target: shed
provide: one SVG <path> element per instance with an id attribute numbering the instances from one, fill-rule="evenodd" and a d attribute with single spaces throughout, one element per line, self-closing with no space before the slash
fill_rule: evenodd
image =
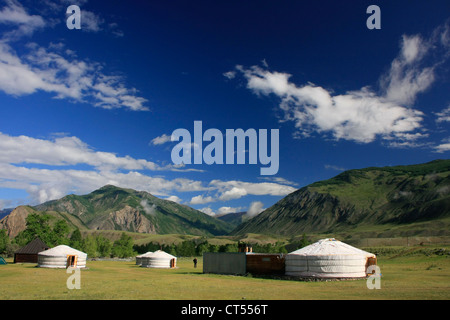
<path id="1" fill-rule="evenodd" d="M 257 275 L 280 275 L 284 274 L 285 270 L 285 254 L 263 253 L 246 253 L 246 272 Z"/>
<path id="2" fill-rule="evenodd" d="M 154 268 L 175 268 L 176 266 L 176 262 L 177 258 L 176 257 L 165 252 L 161 250 L 158 250 L 141 258 L 141 267 Z"/>
<path id="3" fill-rule="evenodd" d="M 325 278 L 359 278 L 367 276 L 366 271 L 369 265 L 376 264 L 376 256 L 373 254 L 354 247 L 333 238 L 320 240 L 308 246 L 287 254 L 285 264 L 285 275 L 291 276 Z"/>
<path id="4" fill-rule="evenodd" d="M 37 263 L 38 261 L 38 253 L 49 249 L 50 247 L 45 244 L 40 238 L 36 238 L 30 242 L 25 246 L 20 249 L 14 253 L 14 263 Z"/>
<path id="5" fill-rule="evenodd" d="M 85 268 L 86 266 L 87 254 L 85 253 L 65 245 L 60 245 L 54 248 L 38 253 L 38 267 L 53 268 L 66 268 L 70 267 L 81 268 Z"/>
<path id="6" fill-rule="evenodd" d="M 224 274 L 243 275 L 250 273 L 256 275 L 266 275 L 273 274 L 271 275 L 284 274 L 285 266 L 285 255 L 272 253 L 260 253 L 244 252 L 228 252 L 227 253 L 221 252 L 217 253 L 205 252 L 203 255 L 203 273 L 209 273 Z"/>
<path id="7" fill-rule="evenodd" d="M 204 252 L 203 255 L 203 273 L 229 274 L 238 275 L 242 275 L 246 274 L 246 254 L 242 252 Z"/>

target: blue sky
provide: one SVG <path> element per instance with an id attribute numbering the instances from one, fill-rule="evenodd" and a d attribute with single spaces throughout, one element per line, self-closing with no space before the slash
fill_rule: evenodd
<path id="1" fill-rule="evenodd" d="M 0 1 L 0 208 L 40 203 L 72 193 L 85 194 L 107 184 L 147 191 L 157 196 L 182 203 L 211 214 L 248 211 L 251 216 L 270 206 L 287 194 L 312 182 L 330 178 L 347 169 L 421 163 L 450 156 L 450 92 L 449 88 L 450 26 L 448 1 L 363 1 L 103 1 L 8 1 Z M 226 129 L 279 129 L 279 169 L 276 175 L 261 176 L 261 164 L 211 164 L 175 166 L 171 158 L 171 150 L 177 144 L 167 139 L 175 129 L 184 128 L 193 133 L 194 121 L 202 121 L 203 129 L 215 128 L 225 133 Z M 66 8 L 73 3 L 81 8 L 81 30 L 68 30 Z M 381 29 L 368 30 L 366 7 L 377 4 L 381 11 Z"/>

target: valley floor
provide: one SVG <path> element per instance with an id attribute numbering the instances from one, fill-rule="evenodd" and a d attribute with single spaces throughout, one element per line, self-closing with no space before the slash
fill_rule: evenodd
<path id="1" fill-rule="evenodd" d="M 425 251 L 398 251 L 404 253 L 398 254 L 391 250 L 386 251 L 378 256 L 378 264 L 381 270 L 381 289 L 368 289 L 366 280 L 310 282 L 261 278 L 254 276 L 238 276 L 207 274 L 202 274 L 202 258 L 195 269 L 191 258 L 178 258 L 176 269 L 154 269 L 137 267 L 134 261 L 87 261 L 88 268 L 81 271 L 81 288 L 69 290 L 66 285 L 69 274 L 63 269 L 54 269 L 36 268 L 34 264 L 13 264 L 11 259 L 6 259 L 8 265 L 0 265 L 0 300 L 174 300 L 282 300 L 325 299 L 329 300 L 342 299 L 369 299 L 405 300 L 450 299 L 450 271 L 448 247 L 446 247 L 443 254 L 436 254 L 436 250 Z"/>

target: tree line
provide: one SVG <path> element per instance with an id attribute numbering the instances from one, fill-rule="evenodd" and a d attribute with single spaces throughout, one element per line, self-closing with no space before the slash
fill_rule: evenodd
<path id="1" fill-rule="evenodd" d="M 52 225 L 50 224 L 51 216 L 47 215 L 31 214 L 26 218 L 26 229 L 19 233 L 14 239 L 10 240 L 5 230 L 0 230 L 0 254 L 11 256 L 19 249 L 38 237 L 50 247 L 61 245 L 66 245 L 86 253 L 90 258 L 103 257 L 113 257 L 122 258 L 131 257 L 151 251 L 161 250 L 178 257 L 202 256 L 204 252 L 238 252 L 241 243 L 231 243 L 220 245 L 209 243 L 207 238 L 203 238 L 190 240 L 186 240 L 177 244 L 161 244 L 152 242 L 141 245 L 135 245 L 133 241 L 132 237 L 123 232 L 118 240 L 112 241 L 101 235 L 92 236 L 90 235 L 83 237 L 79 229 L 75 229 L 71 234 L 69 226 L 65 220 L 59 220 Z M 261 244 L 252 244 L 252 252 L 259 253 L 289 253 L 285 243 L 281 242 Z M 309 244 L 305 234 L 296 247 L 300 248 Z"/>
<path id="2" fill-rule="evenodd" d="M 101 235 L 82 237 L 80 230 L 77 228 L 71 234 L 69 226 L 65 220 L 59 220 L 52 225 L 50 224 L 51 216 L 47 215 L 31 214 L 26 219 L 26 229 L 22 231 L 14 238 L 10 240 L 4 229 L 0 230 L 0 254 L 11 256 L 20 248 L 26 245 L 36 238 L 40 238 L 44 243 L 50 247 L 54 247 L 60 245 L 67 245 L 75 249 L 85 252 L 90 257 L 115 257 L 122 258 L 134 256 L 136 253 L 133 248 L 133 239 L 125 233 L 122 233 L 120 238 L 113 242 Z"/>
<path id="3" fill-rule="evenodd" d="M 187 257 L 194 256 L 202 256 L 204 252 L 239 252 L 239 247 L 240 243 L 231 243 L 220 245 L 208 243 L 208 239 L 204 238 L 202 239 L 186 240 L 177 244 L 173 243 L 171 244 L 161 244 L 152 242 L 141 245 L 135 245 L 134 248 L 139 254 L 145 253 L 150 251 L 153 252 L 157 250 L 162 250 L 175 256 L 183 256 Z M 257 253 L 281 253 L 286 254 L 288 251 L 284 243 L 280 242 L 263 244 L 251 244 L 252 252 Z"/>

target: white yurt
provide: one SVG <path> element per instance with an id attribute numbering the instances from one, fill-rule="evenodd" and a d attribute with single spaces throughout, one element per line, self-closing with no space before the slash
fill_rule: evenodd
<path id="1" fill-rule="evenodd" d="M 176 257 L 165 252 L 160 250 L 154 252 L 153 253 L 141 258 L 141 267 L 156 268 L 175 268 L 176 266 L 176 262 L 177 258 Z"/>
<path id="2" fill-rule="evenodd" d="M 366 271 L 368 266 L 376 263 L 376 256 L 373 254 L 354 247 L 340 241 L 331 238 L 321 240 L 305 247 L 290 253 L 286 255 L 285 264 L 285 274 L 289 276 L 328 278 L 358 278 L 367 276 Z"/>
<path id="3" fill-rule="evenodd" d="M 142 258 L 150 255 L 154 253 L 153 252 L 149 252 L 151 251 L 147 252 L 143 254 L 136 256 L 136 265 L 141 265 L 142 263 Z"/>
<path id="4" fill-rule="evenodd" d="M 65 268 L 69 267 L 84 268 L 86 267 L 87 254 L 75 249 L 65 245 L 60 245 L 45 251 L 38 253 L 38 267 L 53 268 Z"/>

